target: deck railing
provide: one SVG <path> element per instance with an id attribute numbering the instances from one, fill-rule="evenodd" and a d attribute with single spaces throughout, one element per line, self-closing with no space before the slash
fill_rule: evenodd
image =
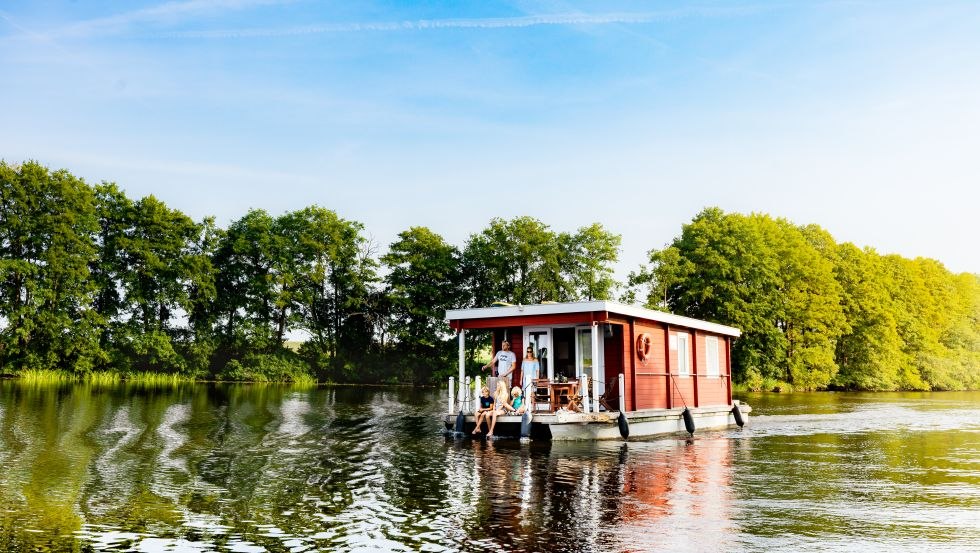
<path id="1" fill-rule="evenodd" d="M 474 413 L 479 404 L 480 393 L 483 386 L 483 379 L 479 375 L 472 378 L 467 376 L 462 383 L 457 383 L 455 376 L 449 378 L 447 400 L 447 413 L 453 415 L 462 411 L 466 416 Z M 599 412 L 600 406 L 591 396 L 589 388 L 590 381 L 587 376 L 582 376 L 575 391 L 575 395 L 579 397 L 580 405 L 583 412 Z M 536 401 L 537 391 L 535 384 L 531 384 L 522 393 L 526 404 L 532 406 L 533 412 L 554 412 L 556 407 L 549 398 L 547 409 L 539 409 L 541 402 Z M 618 398 L 620 402 L 624 395 L 624 378 L 620 373 L 617 384 Z M 493 379 L 489 378 L 487 382 L 489 384 Z"/>

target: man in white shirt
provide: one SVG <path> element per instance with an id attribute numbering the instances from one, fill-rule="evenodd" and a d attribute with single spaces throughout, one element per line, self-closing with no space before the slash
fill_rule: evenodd
<path id="1" fill-rule="evenodd" d="M 512 372 L 516 369 L 516 355 L 510 349 L 510 343 L 506 340 L 501 343 L 502 350 L 498 351 L 490 362 L 482 367 L 482 370 L 486 370 L 496 363 L 496 370 L 492 372 L 494 376 L 505 379 L 509 391 L 511 387 Z"/>

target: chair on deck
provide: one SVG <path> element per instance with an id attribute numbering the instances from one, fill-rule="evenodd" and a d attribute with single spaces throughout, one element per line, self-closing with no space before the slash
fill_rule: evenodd
<path id="1" fill-rule="evenodd" d="M 534 379 L 533 404 L 533 410 L 536 410 L 540 404 L 544 404 L 550 406 L 551 397 L 550 384 L 550 380 L 546 378 L 542 379 Z"/>
<path id="2" fill-rule="evenodd" d="M 605 391 L 599 396 L 598 403 L 608 411 L 616 411 L 620 409 L 612 405 L 614 401 L 618 405 L 620 402 L 619 393 L 618 378 L 608 380 L 605 384 Z"/>

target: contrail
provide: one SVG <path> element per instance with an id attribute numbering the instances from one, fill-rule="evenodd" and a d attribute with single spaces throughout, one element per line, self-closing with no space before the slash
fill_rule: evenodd
<path id="1" fill-rule="evenodd" d="M 410 20 L 395 22 L 370 22 L 328 23 L 288 27 L 197 31 L 185 31 L 162 33 L 156 36 L 176 38 L 251 38 L 343 33 L 373 32 L 416 31 L 448 29 L 485 29 L 518 28 L 537 26 L 559 26 L 625 24 L 639 24 L 691 17 L 714 17 L 744 14 L 755 10 L 748 8 L 689 8 L 652 13 L 566 14 L 536 15 L 515 17 L 459 19 Z"/>

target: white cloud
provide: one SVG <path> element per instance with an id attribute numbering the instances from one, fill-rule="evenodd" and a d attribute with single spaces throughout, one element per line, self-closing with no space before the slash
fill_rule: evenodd
<path id="1" fill-rule="evenodd" d="M 124 34 L 135 25 L 144 24 L 158 24 L 177 23 L 189 17 L 207 15 L 211 16 L 229 11 L 241 10 L 257 6 L 285 3 L 281 0 L 186 0 L 168 2 L 154 6 L 108 16 L 81 21 L 60 29 L 45 33 L 52 36 L 73 37 Z"/>
<path id="2" fill-rule="evenodd" d="M 185 38 L 249 38 L 339 33 L 408 31 L 448 29 L 485 29 L 518 28 L 538 26 L 558 26 L 628 24 L 639 24 L 668 21 L 678 19 L 735 16 L 758 12 L 759 7 L 689 7 L 651 12 L 590 14 L 577 12 L 505 17 L 437 19 L 425 19 L 398 21 L 322 23 L 296 26 L 178 31 L 159 34 L 166 37 Z M 211 15 L 231 10 L 239 10 L 262 5 L 283 3 L 282 0 L 189 0 L 181 2 L 169 2 L 156 6 L 110 16 L 82 21 L 60 29 L 49 31 L 46 35 L 56 37 L 78 37 L 128 34 L 135 27 L 147 24 L 176 24 L 190 16 Z"/>

